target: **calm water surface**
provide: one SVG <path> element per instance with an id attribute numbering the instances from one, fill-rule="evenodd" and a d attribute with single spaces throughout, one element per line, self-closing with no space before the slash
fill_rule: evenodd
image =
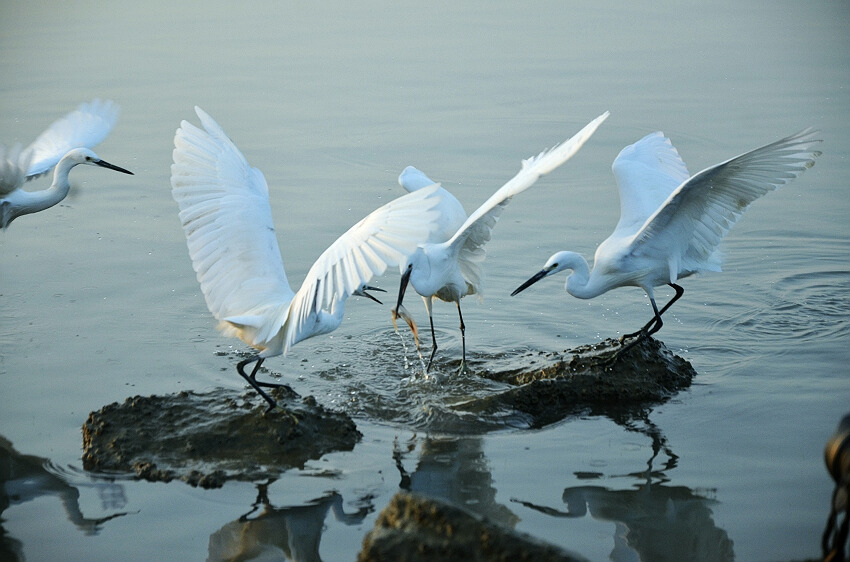
<path id="1" fill-rule="evenodd" d="M 117 128 L 97 150 L 104 159 L 135 171 L 134 177 L 77 168 L 72 195 L 57 208 L 18 219 L 0 238 L 0 432 L 6 464 L 25 476 L 7 484 L 1 504 L 5 548 L 29 560 L 224 560 L 265 534 L 275 538 L 264 552 L 297 559 L 352 560 L 379 513 L 400 486 L 441 497 L 595 560 L 789 560 L 817 556 L 832 486 L 822 462 L 823 443 L 850 407 L 848 192 L 850 133 L 850 14 L 845 3 L 733 2 L 707 5 L 544 2 L 538 5 L 333 3 L 322 7 L 294 4 L 83 4 L 14 4 L 0 8 L 0 142 L 30 142 L 51 120 L 93 96 L 114 99 L 123 107 Z M 240 344 L 218 336 L 193 275 L 168 182 L 174 130 L 196 103 L 212 114 L 266 177 L 288 275 L 296 284 L 322 250 L 359 218 L 400 193 L 395 177 L 412 163 L 452 190 L 470 212 L 518 169 L 519 160 L 568 137 L 605 109 L 613 114 L 574 159 L 509 204 L 488 248 L 486 299 L 463 301 L 470 356 L 481 365 L 529 350 L 557 351 L 635 329 L 648 319 L 648 301 L 639 289 L 622 289 L 587 302 L 563 294 L 563 278 L 542 283 L 516 299 L 506 296 L 559 248 L 591 254 L 618 220 L 618 200 L 609 166 L 622 147 L 657 129 L 671 137 L 692 172 L 808 126 L 823 130 L 823 157 L 802 178 L 757 202 L 726 239 L 724 272 L 685 280 L 686 295 L 670 312 L 660 338 L 699 372 L 692 389 L 626 427 L 604 417 L 576 417 L 536 431 L 521 427 L 488 432 L 431 425 L 448 403 L 495 390 L 477 378 L 423 380 L 389 324 L 389 309 L 351 300 L 345 324 L 331 336 L 300 343 L 289 356 L 267 362 L 300 393 L 352 414 L 365 437 L 353 451 L 328 455 L 273 482 L 229 484 L 218 490 L 110 479 L 81 470 L 81 426 L 89 412 L 130 396 L 241 386 L 232 366 Z M 454 305 L 435 305 L 441 360 L 459 356 L 460 342 Z M 399 278 L 392 272 L 377 283 L 393 292 Z M 427 323 L 422 306 L 409 297 L 408 309 Z M 664 446 L 651 465 L 653 434 Z"/>

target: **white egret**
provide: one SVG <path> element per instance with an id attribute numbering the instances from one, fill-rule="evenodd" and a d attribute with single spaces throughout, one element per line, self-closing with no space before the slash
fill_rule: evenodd
<path id="1" fill-rule="evenodd" d="M 564 270 L 572 270 L 566 281 L 566 291 L 577 298 L 591 299 L 617 287 L 634 286 L 642 288 L 648 296 L 654 312 L 653 318 L 637 332 L 624 335 L 620 340 L 639 336 L 618 352 L 612 359 L 662 328 L 661 316 L 685 291 L 675 281 L 701 271 L 720 271 L 721 259 L 718 249 L 720 242 L 753 201 L 795 178 L 812 166 L 820 152 L 812 149 L 820 140 L 815 138 L 818 132 L 808 129 L 708 168 L 692 176 L 670 141 L 659 132 L 653 133 L 622 150 L 613 163 L 613 171 L 619 188 L 621 215 L 613 234 L 597 247 L 592 271 L 583 256 L 574 252 L 562 251 L 552 255 L 541 270 L 512 292 L 512 297 L 539 280 Z M 655 301 L 653 288 L 667 284 L 676 291 L 671 300 L 659 310 Z"/>
<path id="2" fill-rule="evenodd" d="M 462 340 L 462 358 L 465 365 L 465 329 L 459 299 L 472 294 L 482 295 L 484 276 L 482 265 L 485 256 L 484 245 L 490 240 L 492 231 L 504 208 L 513 197 L 532 186 L 539 178 L 555 169 L 574 155 L 609 115 L 607 111 L 587 125 L 573 137 L 553 148 L 523 161 L 520 172 L 505 184 L 467 218 L 460 203 L 442 188 L 441 223 L 430 239 L 422 243 L 401 267 L 402 276 L 397 304 L 393 311 L 393 323 L 399 315 L 408 322 L 418 340 L 415 324 L 401 304 L 408 282 L 423 298 L 429 318 L 432 338 L 432 349 L 426 369 L 430 367 L 437 349 L 432 313 L 433 298 L 456 303 L 459 317 Z M 415 192 L 427 184 L 436 185 L 425 174 L 409 166 L 399 177 L 399 182 L 409 191 Z"/>
<path id="3" fill-rule="evenodd" d="M 209 309 L 225 335 L 237 337 L 260 352 L 237 364 L 237 371 L 273 408 L 277 403 L 259 387 L 284 386 L 256 381 L 256 375 L 265 358 L 284 354 L 299 341 L 335 330 L 342 323 L 345 301 L 351 295 L 373 297 L 365 291 L 374 289 L 366 284 L 374 277 L 384 273 L 388 266 L 397 266 L 416 249 L 418 242 L 428 237 L 435 224 L 440 198 L 437 185 L 393 200 L 362 219 L 325 250 L 310 269 L 297 293 L 291 289 L 285 273 L 271 214 L 267 184 L 261 171 L 252 167 L 219 125 L 201 109 L 195 107 L 204 131 L 184 120 L 175 134 L 171 182 L 173 196 L 180 208 L 179 216 L 185 232 L 190 256 Z M 248 375 L 243 368 L 254 362 L 253 371 Z"/>
<path id="4" fill-rule="evenodd" d="M 92 148 L 103 140 L 113 128 L 118 116 L 118 108 L 113 102 L 96 99 L 89 103 L 83 103 L 76 109 L 53 123 L 30 145 L 21 151 L 20 144 L 12 147 L 0 146 L 0 228 L 5 229 L 18 216 L 37 212 L 54 206 L 65 198 L 70 188 L 68 177 L 69 170 L 79 164 L 95 165 L 130 174 L 131 172 L 103 161 L 89 150 L 74 150 Z M 48 189 L 31 192 L 21 189 L 26 181 L 46 173 L 55 166 L 53 184 Z"/>

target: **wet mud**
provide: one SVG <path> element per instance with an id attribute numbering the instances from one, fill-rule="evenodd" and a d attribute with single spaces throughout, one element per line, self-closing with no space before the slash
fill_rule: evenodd
<path id="1" fill-rule="evenodd" d="M 606 363 L 622 347 L 618 340 L 608 339 L 595 344 L 586 345 L 560 353 L 540 352 L 529 352 L 504 360 L 502 365 L 489 361 L 486 366 L 472 366 L 477 375 L 514 386 L 503 392 L 474 399 L 459 405 L 458 409 L 475 413 L 482 417 L 495 417 L 520 414 L 531 427 L 541 427 L 573 415 L 605 415 L 615 419 L 632 417 L 628 412 L 640 412 L 646 407 L 662 403 L 680 391 L 689 387 L 696 373 L 690 363 L 673 353 L 660 341 L 649 338 L 629 350 L 613 362 Z"/>
<path id="2" fill-rule="evenodd" d="M 358 557 L 358 562 L 386 562 L 390 561 L 423 562 L 437 560 L 463 560 L 468 562 L 513 561 L 574 562 L 584 559 L 557 547 L 491 522 L 481 516 L 444 502 L 405 492 L 399 492 L 391 500 L 389 504 L 380 514 L 373 529 L 364 538 L 363 547 Z"/>
<path id="3" fill-rule="evenodd" d="M 312 396 L 302 398 L 289 389 L 277 388 L 271 394 L 285 411 L 276 410 L 266 413 L 266 404 L 252 392 L 244 394 L 228 389 L 218 389 L 205 394 L 182 392 L 172 395 L 127 398 L 122 404 L 114 403 L 90 414 L 83 426 L 83 466 L 88 471 L 135 474 L 138 478 L 154 481 L 182 480 L 192 485 L 207 488 L 221 487 L 228 480 L 254 481 L 276 477 L 289 468 L 301 468 L 308 460 L 317 459 L 330 452 L 351 450 L 362 436 L 351 419 L 345 414 L 329 410 L 318 404 Z"/>

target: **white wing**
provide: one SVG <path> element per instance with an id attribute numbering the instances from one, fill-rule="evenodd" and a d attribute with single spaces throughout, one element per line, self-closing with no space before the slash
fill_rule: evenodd
<path id="1" fill-rule="evenodd" d="M 103 101 L 96 99 L 89 103 L 83 103 L 76 109 L 53 123 L 30 145 L 26 148 L 23 154 L 30 159 L 26 177 L 37 176 L 47 172 L 56 165 L 65 154 L 72 149 L 80 147 L 92 148 L 104 140 L 116 123 L 119 111 L 118 106 L 109 100 Z"/>
<path id="2" fill-rule="evenodd" d="M 619 153 L 612 166 L 619 190 L 621 215 L 615 231 L 623 236 L 635 234 L 646 221 L 661 205 L 690 175 L 685 164 L 669 140 L 660 132 L 655 132 L 626 147 Z"/>
<path id="3" fill-rule="evenodd" d="M 262 320 L 277 317 L 281 307 L 286 307 L 294 295 L 287 281 L 275 232 L 269 204 L 267 184 L 260 170 L 253 168 L 216 122 L 200 108 L 195 107 L 205 131 L 183 120 L 175 136 L 171 174 L 172 194 L 180 209 L 179 216 L 186 235 L 190 256 L 209 309 L 220 322 L 230 317 L 255 318 L 245 322 L 255 329 L 250 338 L 253 344 L 266 341 L 280 329 Z"/>
<path id="4" fill-rule="evenodd" d="M 19 143 L 10 147 L 0 144 L 0 197 L 7 195 L 25 183 L 26 177 L 26 164 L 21 157 L 21 147 Z"/>
<path id="5" fill-rule="evenodd" d="M 308 336 L 305 332 L 305 322 L 320 311 L 334 314 L 339 306 L 356 290 L 376 276 L 383 274 L 389 266 L 397 266 L 414 252 L 420 243 L 427 239 L 436 225 L 439 214 L 437 208 L 441 201 L 439 184 L 433 184 L 394 200 L 375 210 L 342 235 L 321 255 L 308 272 L 302 285 L 296 294 L 291 307 L 284 352 L 296 342 Z"/>
<path id="6" fill-rule="evenodd" d="M 468 218 L 458 231 L 446 244 L 456 246 L 461 272 L 465 279 L 480 293 L 483 275 L 480 265 L 485 256 L 484 245 L 490 240 L 492 231 L 499 218 L 502 211 L 513 196 L 531 187 L 539 178 L 553 170 L 571 158 L 593 134 L 599 126 L 610 114 L 606 111 L 587 125 L 575 135 L 557 146 L 534 157 L 522 161 L 521 171 L 498 190 L 473 213 Z"/>
<path id="7" fill-rule="evenodd" d="M 636 256 L 665 255 L 670 260 L 671 280 L 675 279 L 676 271 L 719 270 L 719 259 L 714 254 L 722 239 L 754 200 L 787 183 L 812 166 L 820 153 L 812 148 L 822 140 L 814 138 L 819 132 L 807 129 L 796 134 L 748 152 L 699 172 L 679 186 L 636 235 L 632 242 L 632 254 Z"/>

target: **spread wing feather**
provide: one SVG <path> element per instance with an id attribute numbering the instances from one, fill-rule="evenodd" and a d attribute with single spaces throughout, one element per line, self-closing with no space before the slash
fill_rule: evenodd
<path id="1" fill-rule="evenodd" d="M 671 280 L 675 280 L 675 271 L 719 270 L 719 258 L 716 251 L 722 239 L 753 201 L 787 183 L 812 166 L 821 153 L 813 148 L 822 141 L 815 137 L 819 132 L 808 129 L 748 152 L 701 171 L 685 181 L 675 190 L 634 236 L 632 246 L 634 255 L 671 255 L 679 263 L 671 263 Z"/>
<path id="2" fill-rule="evenodd" d="M 485 256 L 484 245 L 490 240 L 493 229 L 505 207 L 512 197 L 532 186 L 539 178 L 555 169 L 573 156 L 592 135 L 603 121 L 609 116 L 609 112 L 605 112 L 587 125 L 574 136 L 553 148 L 523 161 L 520 171 L 497 191 L 474 212 L 470 215 L 453 237 L 445 243 L 456 248 L 461 272 L 474 293 L 482 294 L 483 288 L 483 271 L 481 264 Z"/>
<path id="3" fill-rule="evenodd" d="M 419 244 L 427 239 L 434 228 L 439 214 L 436 208 L 441 200 L 439 184 L 432 184 L 394 200 L 374 211 L 356 224 L 334 242 L 317 260 L 308 272 L 292 303 L 286 337 L 285 350 L 304 337 L 308 331 L 306 323 L 321 311 L 334 314 L 339 306 L 353 293 L 375 277 L 384 273 L 388 267 L 398 265 L 413 253 Z"/>
<path id="4" fill-rule="evenodd" d="M 184 120 L 175 134 L 171 182 L 173 196 L 180 208 L 179 217 L 186 235 L 190 256 L 209 309 L 228 335 L 239 335 L 232 324 L 238 324 L 253 328 L 249 343 L 261 343 L 269 340 L 280 328 L 263 319 L 282 317 L 294 294 L 288 284 L 274 228 L 269 202 L 267 184 L 260 170 L 253 168 L 216 122 L 200 108 L 195 108 L 203 130 Z"/>
<path id="5" fill-rule="evenodd" d="M 95 99 L 91 102 L 81 104 L 78 108 L 52 123 L 40 136 L 22 152 L 22 159 L 29 159 L 26 175 L 29 179 L 46 173 L 57 164 L 62 157 L 72 149 L 81 147 L 92 148 L 104 140 L 117 122 L 119 107 L 110 100 Z"/>

